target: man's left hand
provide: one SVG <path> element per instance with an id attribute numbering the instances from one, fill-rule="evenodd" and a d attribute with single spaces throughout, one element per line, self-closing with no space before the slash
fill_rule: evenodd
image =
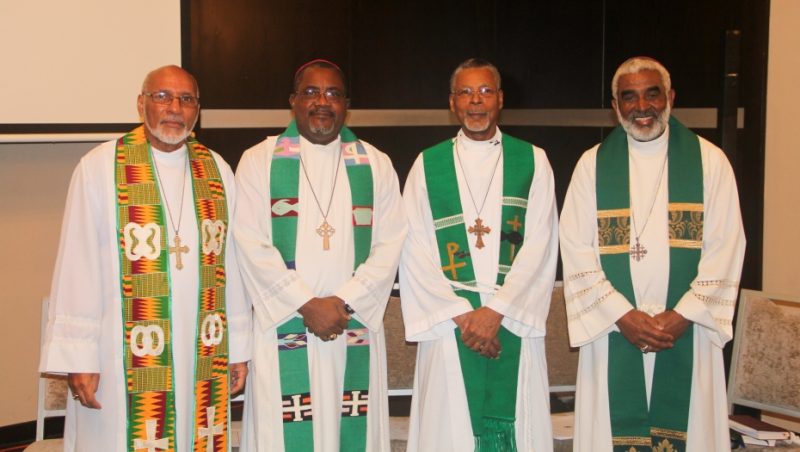
<path id="1" fill-rule="evenodd" d="M 661 330 L 671 335 L 675 341 L 682 336 L 687 328 L 692 323 L 674 310 L 667 310 L 653 317 L 661 326 Z"/>
<path id="2" fill-rule="evenodd" d="M 230 393 L 231 396 L 240 392 L 244 389 L 248 372 L 247 362 L 241 362 L 237 363 L 229 363 Z"/>

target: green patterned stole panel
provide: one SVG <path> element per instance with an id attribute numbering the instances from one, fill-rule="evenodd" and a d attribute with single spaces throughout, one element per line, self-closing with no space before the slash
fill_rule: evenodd
<path id="1" fill-rule="evenodd" d="M 498 336 L 503 352 L 499 359 L 493 360 L 484 357 L 466 347 L 461 340 L 461 331 L 457 327 L 455 334 L 470 413 L 470 417 L 477 451 L 516 450 L 514 423 L 521 342 L 520 338 L 501 326 Z M 475 277 L 460 197 L 453 152 L 453 140 L 447 140 L 423 152 L 423 164 L 443 274 L 450 280 L 469 286 L 476 286 Z M 504 134 L 502 139 L 503 175 L 502 208 L 500 229 L 501 239 L 497 284 L 502 285 L 518 251 L 523 244 L 528 196 L 534 173 L 533 145 Z M 474 310 L 481 307 L 480 294 L 471 290 L 454 290 L 457 296 L 467 299 Z"/>
<path id="2" fill-rule="evenodd" d="M 128 451 L 192 449 L 210 451 L 227 451 L 229 402 L 227 321 L 225 306 L 225 241 L 228 219 L 225 191 L 219 171 L 210 151 L 191 137 L 188 141 L 188 155 L 199 235 L 199 278 L 194 380 L 193 444 L 183 446 L 177 445 L 172 340 L 171 335 L 172 311 L 171 282 L 168 254 L 178 247 L 170 247 L 161 195 L 155 176 L 151 151 L 142 126 L 120 138 L 116 148 L 115 171 L 121 279 L 124 360 L 126 385 Z"/>
<path id="3" fill-rule="evenodd" d="M 283 413 L 285 451 L 313 451 L 313 395 L 310 391 L 308 360 L 308 334 L 301 317 L 296 317 L 277 327 Z M 278 137 L 271 162 L 270 177 L 270 203 L 273 244 L 281 253 L 287 268 L 296 269 L 295 255 L 298 231 L 297 222 L 299 211 L 300 139 L 294 120 L 282 135 Z M 347 346 L 342 403 L 340 437 L 340 451 L 366 451 L 367 418 L 369 394 L 370 342 L 368 329 L 355 319 L 351 319 L 345 332 L 339 340 L 347 340 Z M 350 185 L 354 242 L 354 272 L 368 257 L 371 249 L 374 195 L 372 171 L 366 149 L 351 131 L 345 127 L 341 131 L 341 149 Z"/>
<path id="4" fill-rule="evenodd" d="M 671 348 L 657 353 L 649 411 L 647 402 L 642 352 L 617 332 L 609 334 L 608 390 L 614 450 L 622 452 L 660 450 L 685 451 L 693 359 L 693 329 L 691 325 Z M 669 240 L 670 250 L 669 281 L 666 309 L 673 309 L 696 276 L 702 242 L 703 204 L 703 177 L 699 138 L 671 117 L 668 142 Z M 611 283 L 635 308 L 636 300 L 630 274 L 631 247 L 628 137 L 621 127 L 616 127 L 598 149 L 596 175 L 598 237 L 602 268 Z"/>

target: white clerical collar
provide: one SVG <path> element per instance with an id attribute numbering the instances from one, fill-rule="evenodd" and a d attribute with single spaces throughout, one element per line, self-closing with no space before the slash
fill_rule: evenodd
<path id="1" fill-rule="evenodd" d="M 458 141 L 460 146 L 467 152 L 487 150 L 497 147 L 499 150 L 502 139 L 502 134 L 498 126 L 493 137 L 487 140 L 476 141 L 470 138 L 462 131 L 464 130 L 460 128 L 456 138 Z"/>
<path id="2" fill-rule="evenodd" d="M 170 163 L 184 160 L 188 152 L 187 144 L 184 144 L 179 148 L 173 151 L 163 151 L 157 148 L 151 144 L 150 146 L 154 157 L 156 159 L 160 162 Z"/>
<path id="3" fill-rule="evenodd" d="M 316 144 L 309 141 L 304 136 L 300 135 L 300 141 L 301 149 L 307 149 L 316 152 L 326 152 L 332 150 L 338 150 L 341 146 L 341 139 L 340 135 L 337 135 L 336 139 L 326 144 Z"/>
<path id="4" fill-rule="evenodd" d="M 644 142 L 635 140 L 629 133 L 627 136 L 629 149 L 644 155 L 656 155 L 666 150 L 667 148 L 669 137 L 669 126 L 667 125 L 664 132 L 660 136 L 653 140 Z"/>

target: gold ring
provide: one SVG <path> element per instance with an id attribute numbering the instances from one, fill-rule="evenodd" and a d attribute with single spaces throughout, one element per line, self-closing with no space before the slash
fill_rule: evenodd
<path id="1" fill-rule="evenodd" d="M 339 336 L 335 333 L 331 334 L 328 338 L 330 340 L 334 340 Z"/>
<path id="2" fill-rule="evenodd" d="M 640 352 L 647 354 L 650 348 L 649 344 L 645 344 L 640 347 Z"/>
<path id="3" fill-rule="evenodd" d="M 74 394 L 72 397 L 73 400 L 79 400 L 80 396 L 78 394 Z"/>

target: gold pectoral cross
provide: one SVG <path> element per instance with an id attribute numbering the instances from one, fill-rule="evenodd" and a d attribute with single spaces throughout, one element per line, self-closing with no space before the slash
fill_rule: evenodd
<path id="1" fill-rule="evenodd" d="M 179 236 L 175 234 L 174 241 L 174 245 L 168 248 L 169 254 L 175 254 L 176 260 L 176 268 L 180 271 L 183 267 L 182 260 L 182 253 L 189 253 L 189 248 L 185 245 L 181 246 L 181 240 Z"/>
<path id="2" fill-rule="evenodd" d="M 467 266 L 466 262 L 455 262 L 455 254 L 459 249 L 459 245 L 454 242 L 447 242 L 447 252 L 449 261 L 449 265 L 442 266 L 442 271 L 450 271 L 452 276 L 452 280 L 455 281 L 457 280 L 457 269 Z"/>
<path id="3" fill-rule="evenodd" d="M 491 232 L 491 228 L 483 225 L 482 219 L 476 218 L 474 226 L 470 226 L 468 230 L 469 233 L 477 235 L 476 248 L 480 249 L 484 247 L 482 236 Z"/>
<path id="4" fill-rule="evenodd" d="M 323 250 L 330 250 L 330 238 L 335 232 L 335 230 L 325 219 L 322 224 L 316 229 L 317 234 L 323 238 Z"/>

